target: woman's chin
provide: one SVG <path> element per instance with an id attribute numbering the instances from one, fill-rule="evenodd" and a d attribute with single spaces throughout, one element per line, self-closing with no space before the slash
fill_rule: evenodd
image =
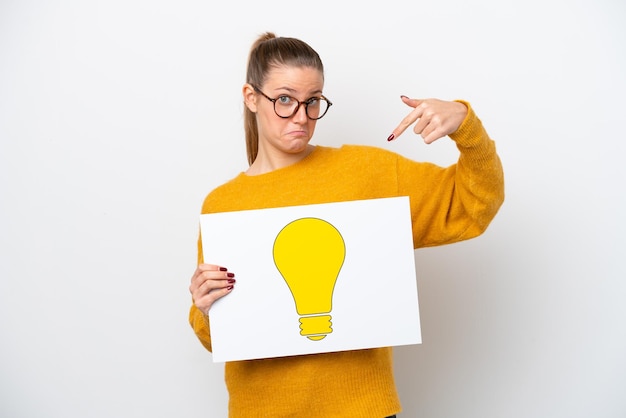
<path id="1" fill-rule="evenodd" d="M 305 153 L 309 151 L 309 142 L 310 141 L 302 139 L 304 140 L 295 140 L 290 142 L 285 148 L 285 152 L 289 153 L 290 154 L 298 154 Z"/>

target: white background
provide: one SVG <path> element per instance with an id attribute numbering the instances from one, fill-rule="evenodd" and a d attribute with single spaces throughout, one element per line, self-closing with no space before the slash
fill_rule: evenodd
<path id="1" fill-rule="evenodd" d="M 457 152 L 448 139 L 427 146 L 409 132 L 389 145 L 385 139 L 408 111 L 398 96 L 469 99 L 497 144 L 506 172 L 506 202 L 485 236 L 468 242 L 416 252 L 423 344 L 396 349 L 397 381 L 406 417 L 481 417 L 618 418 L 626 415 L 625 191 L 626 3 L 618 1 L 390 1 L 341 7 L 338 2 L 231 2 L 140 0 L 45 1 L 3 0 L 0 4 L 0 413 L 1 417 L 225 417 L 227 400 L 221 366 L 214 363 L 187 326 L 188 282 L 195 265 L 199 210 L 204 194 L 246 167 L 240 93 L 249 46 L 264 29 L 306 40 L 321 54 L 327 69 L 325 93 L 336 104 L 318 126 L 316 144 L 366 143 L 394 150 L 411 157 L 447 165 L 456 159 Z"/>

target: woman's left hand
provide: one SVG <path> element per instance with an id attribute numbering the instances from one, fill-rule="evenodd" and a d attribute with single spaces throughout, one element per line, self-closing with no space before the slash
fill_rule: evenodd
<path id="1" fill-rule="evenodd" d="M 425 143 L 429 144 L 445 136 L 453 133 L 458 129 L 465 118 L 468 110 L 466 106 L 462 103 L 454 101 L 445 101 L 437 99 L 411 99 L 405 96 L 401 96 L 402 101 L 407 105 L 413 108 L 413 111 L 403 119 L 399 125 L 394 130 L 387 140 L 390 141 L 398 137 L 410 126 L 415 123 L 413 130 L 416 134 L 421 135 Z"/>

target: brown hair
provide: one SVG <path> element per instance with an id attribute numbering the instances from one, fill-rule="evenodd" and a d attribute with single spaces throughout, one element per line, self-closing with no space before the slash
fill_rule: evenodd
<path id="1" fill-rule="evenodd" d="M 260 36 L 252 46 L 249 56 L 246 77 L 246 82 L 259 88 L 263 86 L 269 71 L 274 68 L 281 66 L 309 67 L 319 70 L 323 76 L 324 71 L 322 62 L 317 52 L 306 43 L 298 39 L 283 37 L 277 37 L 271 32 L 266 32 Z M 244 125 L 248 163 L 252 164 L 258 155 L 258 130 L 255 113 L 249 110 L 247 106 L 244 106 Z"/>

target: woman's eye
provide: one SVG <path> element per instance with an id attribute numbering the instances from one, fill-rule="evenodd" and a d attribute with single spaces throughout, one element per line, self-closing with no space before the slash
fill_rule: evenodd
<path id="1" fill-rule="evenodd" d="M 310 106 L 315 106 L 319 104 L 319 101 L 320 99 L 316 97 L 314 97 L 307 100 L 307 104 Z"/>
<path id="2" fill-rule="evenodd" d="M 277 99 L 280 104 L 286 105 L 291 104 L 293 99 L 289 96 L 279 96 L 278 99 Z"/>

